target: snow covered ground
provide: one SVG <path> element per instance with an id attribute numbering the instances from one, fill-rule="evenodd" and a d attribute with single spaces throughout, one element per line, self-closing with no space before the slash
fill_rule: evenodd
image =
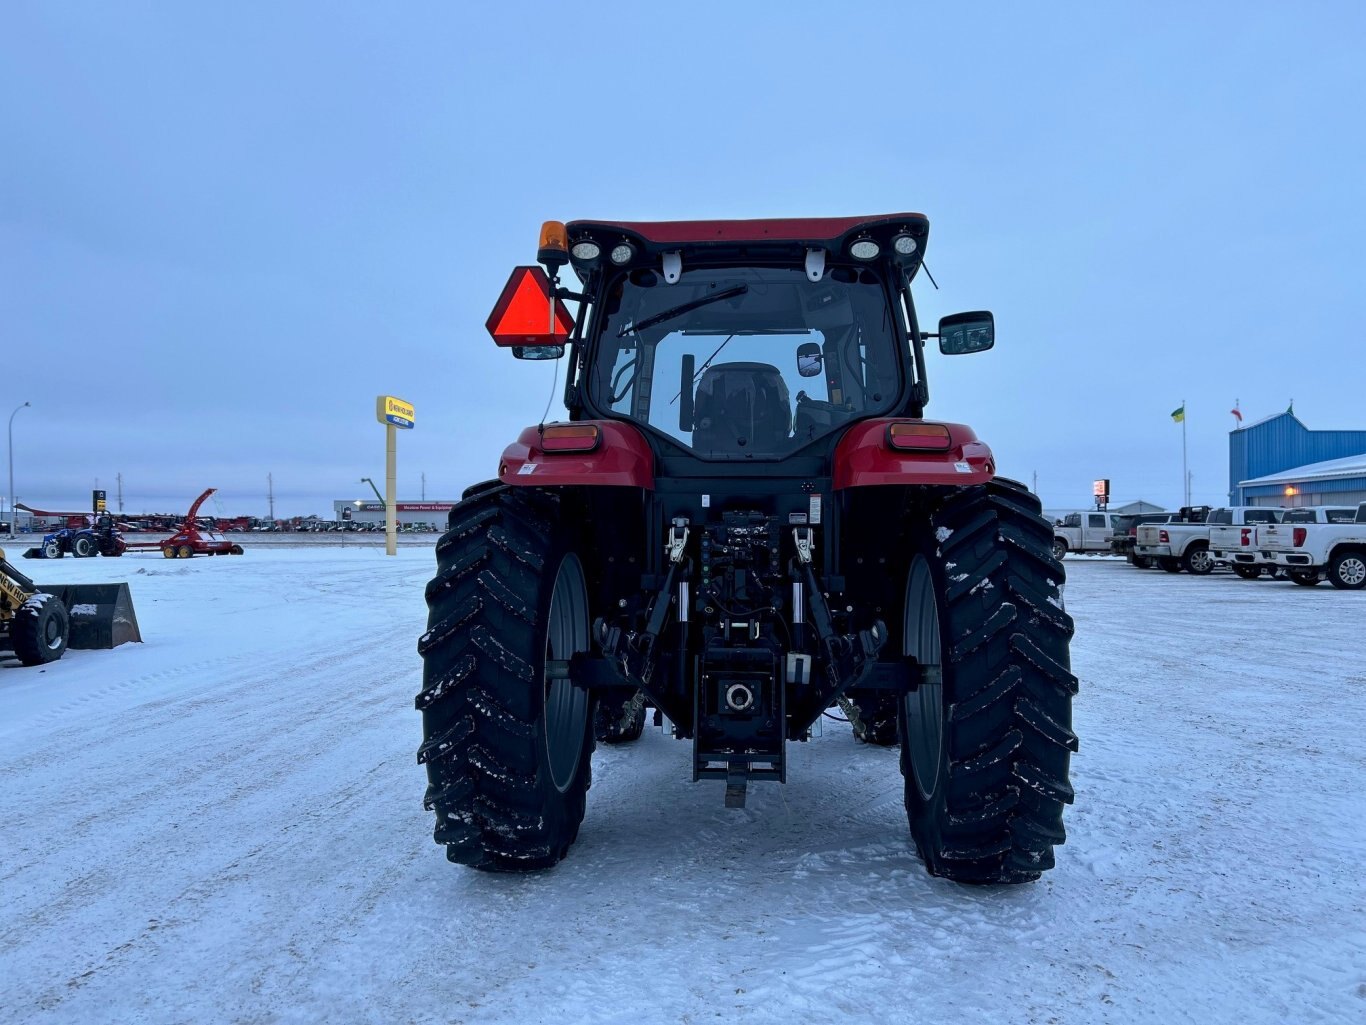
<path id="1" fill-rule="evenodd" d="M 635 746 L 598 750 L 587 819 L 568 861 L 532 878 L 482 875 L 447 864 L 422 809 L 416 640 L 425 623 L 421 589 L 432 567 L 431 549 L 255 547 L 245 557 L 167 561 L 157 555 L 27 564 L 41 582 L 129 580 L 146 643 L 104 652 L 75 651 L 45 670 L 0 666 L 0 1022 L 59 1022 L 555 1022 L 1329 1022 L 1366 1021 L 1366 742 L 1366 593 L 1139 571 L 1117 561 L 1069 559 L 1068 608 L 1077 619 L 1076 798 L 1057 868 L 1034 886 L 973 890 L 927 877 L 908 840 L 895 752 L 856 746 L 842 724 L 793 749 L 788 786 L 754 785 L 746 811 L 725 811 L 720 786 L 688 783 L 688 746 L 652 730 Z"/>

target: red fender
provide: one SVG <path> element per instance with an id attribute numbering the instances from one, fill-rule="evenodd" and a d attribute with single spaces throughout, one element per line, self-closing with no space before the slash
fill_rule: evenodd
<path id="1" fill-rule="evenodd" d="M 922 423 L 926 421 L 906 418 L 884 418 L 866 421 L 851 428 L 837 444 L 833 460 L 833 489 L 838 490 L 858 486 L 923 484 L 964 486 L 985 483 L 995 476 L 994 457 L 989 447 L 979 440 L 971 428 L 965 425 L 939 422 L 950 432 L 950 448 L 945 451 L 903 450 L 891 448 L 887 440 L 887 430 L 891 423 Z"/>
<path id="2" fill-rule="evenodd" d="M 505 449 L 499 464 L 498 478 L 504 484 L 512 486 L 547 486 L 572 485 L 626 486 L 654 490 L 653 453 L 641 432 L 631 425 L 615 420 L 575 421 L 575 426 L 596 425 L 601 433 L 598 445 L 592 451 L 545 451 L 540 444 L 541 433 L 538 427 L 528 427 L 521 432 L 517 441 Z"/>

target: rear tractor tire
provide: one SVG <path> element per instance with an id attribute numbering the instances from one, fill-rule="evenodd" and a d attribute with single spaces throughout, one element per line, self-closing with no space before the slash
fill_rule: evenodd
<path id="1" fill-rule="evenodd" d="M 424 660 L 423 688 L 414 702 L 422 713 L 424 738 L 416 759 L 428 768 L 427 808 L 436 812 L 435 841 L 444 845 L 450 861 L 485 870 L 524 871 L 551 867 L 565 856 L 582 823 L 595 743 L 590 695 L 565 676 L 550 676 L 548 662 L 564 663 L 575 653 L 590 650 L 589 611 L 584 570 L 567 534 L 557 496 L 530 489 L 496 488 L 460 503 L 451 511 L 449 529 L 436 546 L 438 571 L 426 589 L 430 626 L 417 645 Z"/>
<path id="2" fill-rule="evenodd" d="M 599 701 L 594 714 L 594 734 L 597 742 L 615 745 L 637 741 L 643 734 L 645 719 L 645 695 L 638 692 L 626 701 L 604 699 Z"/>
<path id="3" fill-rule="evenodd" d="M 896 744 L 899 738 L 898 725 L 899 703 L 894 697 L 860 696 L 854 697 L 845 696 L 839 699 L 839 706 L 849 721 L 856 741 L 876 746 L 889 747 Z"/>
<path id="4" fill-rule="evenodd" d="M 25 667 L 50 663 L 60 659 L 66 650 L 69 638 L 69 619 L 64 603 L 54 595 L 40 592 L 27 598 L 17 610 L 11 625 L 11 643 L 16 657 Z"/>
<path id="5" fill-rule="evenodd" d="M 87 536 L 78 536 L 72 542 L 72 555 L 76 558 L 86 558 L 95 556 L 97 553 L 97 548 L 93 540 Z"/>
<path id="6" fill-rule="evenodd" d="M 1000 479 L 956 492 L 930 518 L 927 546 L 913 556 L 907 576 L 902 648 L 939 677 L 909 693 L 901 704 L 901 759 L 907 811 L 916 845 L 930 873 L 965 883 L 1013 883 L 1033 880 L 1054 864 L 1053 847 L 1064 842 L 1063 807 L 1074 799 L 1068 776 L 1070 755 L 1079 745 L 1071 727 L 1071 702 L 1078 684 L 1070 669 L 1069 644 L 1074 624 L 1063 608 L 1063 568 L 1052 554 L 1049 525 L 1041 516 L 1039 501 L 1020 484 Z"/>

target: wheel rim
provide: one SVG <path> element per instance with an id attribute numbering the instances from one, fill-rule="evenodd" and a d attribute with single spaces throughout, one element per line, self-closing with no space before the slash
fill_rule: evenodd
<path id="1" fill-rule="evenodd" d="M 55 615 L 49 616 L 44 626 L 44 644 L 50 650 L 56 650 L 61 646 L 62 636 L 61 624 Z"/>
<path id="2" fill-rule="evenodd" d="M 933 579 L 928 562 L 923 555 L 916 555 L 907 582 L 903 632 L 903 654 L 914 656 L 922 667 L 941 670 L 940 681 L 932 683 L 922 683 L 904 698 L 904 711 L 908 728 L 906 742 L 915 784 L 923 800 L 929 800 L 937 787 L 943 746 L 943 707 L 942 662 L 939 618 Z"/>
<path id="3" fill-rule="evenodd" d="M 1355 555 L 1344 557 L 1339 564 L 1337 573 L 1339 580 L 1343 583 L 1353 587 L 1362 585 L 1366 580 L 1366 558 Z"/>
<path id="4" fill-rule="evenodd" d="M 60 546 L 55 543 L 50 543 L 44 546 L 44 553 L 46 558 L 56 558 L 60 556 Z"/>
<path id="5" fill-rule="evenodd" d="M 1066 544 L 1056 539 L 1053 546 L 1054 557 L 1061 560 L 1065 557 L 1068 549 Z"/>
<path id="6" fill-rule="evenodd" d="M 1212 567 L 1212 558 L 1208 550 L 1201 549 L 1191 555 L 1190 560 L 1191 571 L 1198 573 L 1203 573 L 1209 571 Z"/>
<path id="7" fill-rule="evenodd" d="M 547 758 L 552 782 L 561 793 L 568 790 L 577 774 L 588 723 L 589 701 L 587 691 L 577 686 L 568 677 L 552 678 L 547 671 L 545 679 L 545 706 L 544 727 Z M 547 620 L 546 658 L 567 661 L 574 654 L 588 649 L 588 623 L 586 590 L 582 568 L 576 556 L 570 553 L 561 562 L 554 584 Z"/>

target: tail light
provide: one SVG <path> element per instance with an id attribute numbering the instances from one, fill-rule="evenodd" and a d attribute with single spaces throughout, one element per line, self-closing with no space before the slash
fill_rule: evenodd
<path id="1" fill-rule="evenodd" d="M 1307 530 L 1303 527 L 1294 527 L 1292 534 L 1293 547 L 1301 547 L 1305 544 L 1307 537 Z"/>
<path id="2" fill-rule="evenodd" d="M 1159 543 L 1169 543 L 1170 539 L 1168 531 L 1164 530 L 1161 530 L 1159 536 Z"/>
<path id="3" fill-rule="evenodd" d="M 1240 535 L 1240 546 L 1247 547 L 1251 546 L 1252 529 L 1248 528 L 1242 528 Z"/>
<path id="4" fill-rule="evenodd" d="M 887 427 L 886 442 L 893 449 L 905 450 L 948 451 L 952 446 L 952 437 L 948 427 L 944 424 L 916 422 L 894 422 Z"/>
<path id="5" fill-rule="evenodd" d="M 541 447 L 546 452 L 582 452 L 596 450 L 601 438 L 600 430 L 597 425 L 589 424 L 548 425 L 541 434 Z"/>
<path id="6" fill-rule="evenodd" d="M 1132 527 L 1129 531 L 1129 535 L 1136 538 L 1137 532 L 1137 527 Z"/>

